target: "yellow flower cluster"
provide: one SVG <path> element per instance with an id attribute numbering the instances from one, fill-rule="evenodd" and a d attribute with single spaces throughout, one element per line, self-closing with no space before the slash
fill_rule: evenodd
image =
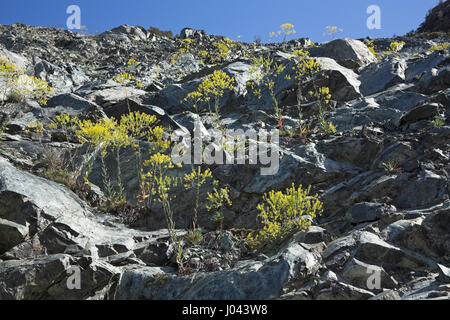
<path id="1" fill-rule="evenodd" d="M 397 52 L 401 49 L 402 49 L 405 44 L 405 42 L 403 41 L 399 42 L 396 41 L 392 42 L 391 42 L 389 47 L 388 50 L 392 52 Z"/>
<path id="2" fill-rule="evenodd" d="M 97 122 L 93 122 L 90 120 L 78 121 L 79 128 L 76 132 L 79 139 L 82 143 L 88 142 L 94 145 L 104 144 L 105 147 L 112 143 L 112 138 L 118 135 L 114 132 L 118 129 L 118 125 L 116 120 L 107 118 L 109 119 L 102 119 Z"/>
<path id="3" fill-rule="evenodd" d="M 234 87 L 235 80 L 224 72 L 220 70 L 216 70 L 213 74 L 208 76 L 200 85 L 198 89 L 198 93 L 199 91 L 207 102 L 210 99 L 217 99 L 223 96 L 225 90 L 231 90 L 231 91 L 235 90 L 235 85 Z"/>
<path id="4" fill-rule="evenodd" d="M 450 46 L 450 44 L 449 42 L 445 42 L 443 43 L 439 43 L 436 45 L 431 46 L 431 47 L 427 50 L 431 52 L 438 51 L 443 51 L 447 50 Z"/>
<path id="5" fill-rule="evenodd" d="M 144 166 L 148 167 L 148 172 L 141 175 L 142 200 L 148 200 L 148 203 L 152 203 L 154 197 L 156 197 L 156 201 L 162 204 L 165 215 L 169 235 L 173 244 L 177 246 L 179 245 L 175 231 L 175 224 L 173 220 L 173 211 L 171 210 L 170 201 L 176 197 L 174 196 L 170 197 L 170 191 L 172 187 L 176 186 L 177 179 L 172 177 L 167 174 L 167 170 L 175 168 L 170 156 L 159 152 L 158 152 L 150 156 L 149 160 L 144 162 Z"/>
<path id="6" fill-rule="evenodd" d="M 174 168 L 174 166 L 169 155 L 163 154 L 159 152 L 157 153 L 152 155 L 149 160 L 144 161 L 144 166 L 149 167 L 157 167 L 161 168 L 168 169 Z"/>
<path id="7" fill-rule="evenodd" d="M 25 73 L 24 72 L 24 71 L 14 64 L 10 62 L 5 58 L 4 57 L 0 57 L 0 74 L 8 79 L 16 78 Z"/>
<path id="8" fill-rule="evenodd" d="M 207 203 L 206 208 L 208 211 L 215 210 L 219 210 L 225 206 L 226 205 L 231 206 L 232 204 L 229 194 L 229 188 L 227 187 L 225 188 L 219 188 L 221 189 L 214 188 L 213 192 L 211 193 L 208 192 L 207 195 L 208 205 Z"/>
<path id="9" fill-rule="evenodd" d="M 228 38 L 226 38 L 222 41 L 216 42 L 213 43 L 214 50 L 210 55 L 211 61 L 214 63 L 218 63 L 223 62 L 227 59 L 229 55 L 231 50 L 236 46 L 236 43 Z"/>
<path id="10" fill-rule="evenodd" d="M 134 84 L 138 87 L 142 87 L 142 82 L 137 80 L 136 77 L 138 73 L 142 68 L 139 62 L 134 59 L 129 59 L 126 66 L 125 71 L 123 71 L 112 77 L 112 80 L 120 84 L 125 85 L 129 83 L 130 82 L 134 82 Z"/>
<path id="11" fill-rule="evenodd" d="M 196 112 L 198 112 L 198 104 L 204 102 L 209 104 L 212 100 L 214 101 L 215 111 L 218 117 L 218 106 L 219 100 L 224 94 L 226 89 L 227 90 L 235 91 L 235 80 L 224 72 L 220 70 L 216 70 L 214 73 L 207 76 L 205 80 L 198 87 L 197 91 L 191 92 L 187 95 L 185 99 L 180 102 L 183 103 L 192 103 L 193 106 Z M 211 107 L 210 110 L 211 113 Z"/>
<path id="12" fill-rule="evenodd" d="M 293 183 L 291 187 L 284 192 L 278 191 L 279 192 L 271 191 L 263 196 L 263 203 L 260 203 L 257 207 L 263 227 L 255 237 L 252 233 L 247 237 L 251 244 L 258 246 L 275 242 L 283 239 L 293 233 L 299 231 L 306 231 L 311 225 L 313 219 L 322 214 L 322 204 L 317 195 L 313 196 L 309 195 L 310 191 L 310 187 L 303 189 L 301 185 L 297 189 Z"/>
<path id="13" fill-rule="evenodd" d="M 253 90 L 253 94 L 260 99 L 262 98 L 262 92 L 261 87 L 268 90 L 273 102 L 276 115 L 279 121 L 282 116 L 280 111 L 279 106 L 278 99 L 275 92 L 275 81 L 284 71 L 286 67 L 282 64 L 276 63 L 273 59 L 268 56 L 266 57 L 261 56 L 252 60 L 250 71 L 251 78 L 247 85 Z"/>
<path id="14" fill-rule="evenodd" d="M 285 23 L 280 26 L 280 30 L 276 32 L 270 32 L 269 34 L 270 38 L 277 37 L 283 35 L 284 35 L 283 41 L 284 43 L 289 35 L 296 34 L 295 26 L 294 25 L 289 23 Z"/>
<path id="15" fill-rule="evenodd" d="M 322 120 L 322 130 L 327 134 L 335 134 L 337 130 L 337 127 L 331 122 L 327 122 L 326 120 Z"/>
<path id="16" fill-rule="evenodd" d="M 370 40 L 366 40 L 364 41 L 366 45 L 371 52 L 375 57 L 376 59 L 380 59 L 380 54 L 376 52 L 374 46 L 373 42 L 370 41 Z"/>
<path id="17" fill-rule="evenodd" d="M 155 116 L 137 112 L 133 112 L 122 116 L 120 123 L 113 118 L 102 119 L 96 122 L 92 122 L 91 120 L 77 121 L 67 115 L 61 115 L 61 119 L 54 119 L 58 123 L 67 123 L 73 125 L 75 124 L 79 127 L 76 133 L 82 143 L 88 142 L 94 145 L 98 145 L 102 144 L 105 148 L 111 145 L 115 147 L 125 147 L 131 145 L 137 148 L 136 140 L 144 140 L 155 143 L 155 148 L 165 150 L 169 147 L 170 141 L 163 140 L 164 129 L 160 126 L 156 125 L 158 121 Z"/>
<path id="18" fill-rule="evenodd" d="M 71 117 L 70 115 L 66 114 L 62 114 L 55 116 L 53 119 L 54 122 L 48 125 L 48 128 L 51 129 L 55 130 L 59 128 L 60 126 L 63 130 L 64 131 L 68 131 L 69 129 L 73 129 L 72 130 L 76 128 L 79 122 L 79 119 L 75 117 Z"/>
<path id="19" fill-rule="evenodd" d="M 308 80 L 314 76 L 318 72 L 322 71 L 322 64 L 309 56 L 309 52 L 301 49 L 298 49 L 293 52 L 294 56 L 298 58 L 298 62 L 291 68 L 295 73 L 295 78 L 297 82 L 301 82 L 305 80 Z"/>
<path id="20" fill-rule="evenodd" d="M 196 56 L 200 59 L 202 63 L 211 63 L 215 64 L 223 62 L 228 58 L 231 51 L 238 43 L 228 38 L 224 38 L 223 40 L 212 43 L 212 49 L 209 51 L 204 50 L 200 50 L 194 45 L 194 41 L 188 38 L 181 41 L 180 47 L 176 53 L 172 55 L 171 60 L 172 64 L 176 63 L 184 54 L 190 53 Z"/>
<path id="21" fill-rule="evenodd" d="M 315 92 L 311 91 L 308 93 L 312 96 L 315 96 L 318 100 L 322 101 L 326 104 L 328 104 L 330 99 L 331 99 L 330 89 L 327 87 L 321 87 Z"/>
<path id="22" fill-rule="evenodd" d="M 202 170 L 200 165 L 199 167 L 198 165 L 197 169 L 193 168 L 192 169 L 191 173 L 187 174 L 183 177 L 184 183 L 184 187 L 186 190 L 190 190 L 190 189 L 199 187 L 205 184 L 207 180 L 208 179 L 212 179 L 212 173 L 210 169 Z"/>
<path id="23" fill-rule="evenodd" d="M 54 90 L 46 82 L 39 78 L 32 76 L 25 75 L 25 71 L 12 63 L 8 62 L 7 59 L 2 57 L 0 60 L 0 76 L 5 77 L 8 82 L 9 97 L 19 102 L 29 99 L 38 101 L 42 105 L 47 105 L 47 100 L 52 94 Z"/>
<path id="24" fill-rule="evenodd" d="M 133 74 L 124 71 L 114 76 L 113 77 L 112 79 L 116 82 L 120 83 L 121 84 L 125 84 L 130 81 L 133 80 L 135 80 L 135 76 Z"/>
<path id="25" fill-rule="evenodd" d="M 172 55 L 171 58 L 171 63 L 174 64 L 184 55 L 191 52 L 193 49 L 194 40 L 189 38 L 186 38 L 181 41 L 180 47 L 177 52 Z"/>
<path id="26" fill-rule="evenodd" d="M 343 29 L 339 28 L 336 26 L 326 26 L 325 29 L 326 30 L 323 34 L 323 36 L 327 36 L 327 35 L 332 37 L 333 39 L 336 33 L 337 34 L 339 32 L 343 33 Z"/>
<path id="27" fill-rule="evenodd" d="M 199 113 L 198 105 L 204 101 L 204 98 L 202 93 L 198 91 L 193 91 L 195 92 L 191 92 L 180 102 L 183 103 L 188 103 L 192 104 L 192 106 L 195 112 L 198 113 Z"/>
<path id="28" fill-rule="evenodd" d="M 208 180 L 213 180 L 212 171 L 211 173 L 210 169 L 202 170 L 201 166 L 198 166 L 196 170 L 193 166 L 191 173 L 185 174 L 183 178 L 184 186 L 185 190 L 189 191 L 190 190 L 195 190 L 194 205 L 193 230 L 194 234 L 196 231 L 198 216 L 198 212 L 200 193 L 200 187 L 207 183 Z"/>
<path id="29" fill-rule="evenodd" d="M 44 131 L 44 127 L 43 123 L 42 123 L 38 121 L 32 121 L 27 123 L 28 127 L 24 132 L 27 134 L 31 132 L 38 133 L 40 133 Z"/>
<path id="30" fill-rule="evenodd" d="M 155 116 L 139 112 L 133 112 L 122 116 L 120 123 L 128 135 L 136 139 L 140 139 L 151 140 L 153 137 L 153 132 L 154 126 L 158 121 Z"/>

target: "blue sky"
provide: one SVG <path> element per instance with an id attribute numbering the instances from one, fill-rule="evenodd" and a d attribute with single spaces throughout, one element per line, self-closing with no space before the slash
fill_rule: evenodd
<path id="1" fill-rule="evenodd" d="M 296 37 L 309 37 L 314 41 L 328 41 L 323 35 L 326 25 L 338 26 L 344 30 L 338 37 L 362 38 L 367 36 L 376 37 L 390 37 L 395 34 L 402 35 L 418 27 L 423 20 L 428 10 L 435 6 L 440 0 L 277 0 L 131 0 L 2 0 L 2 9 L 0 13 L 0 24 L 8 25 L 17 22 L 32 25 L 65 28 L 68 15 L 65 11 L 69 5 L 78 5 L 81 9 L 81 23 L 87 27 L 89 33 L 99 33 L 122 24 L 139 25 L 144 27 L 155 26 L 164 30 L 171 30 L 176 34 L 184 27 L 203 29 L 210 34 L 224 35 L 235 41 L 240 34 L 242 41 L 253 42 L 255 36 L 259 36 L 264 42 L 269 41 L 269 32 L 278 31 L 281 24 L 288 23 L 294 24 L 297 32 Z M 381 30 L 369 30 L 366 26 L 366 21 L 369 16 L 366 12 L 367 6 L 376 4 L 381 8 Z"/>

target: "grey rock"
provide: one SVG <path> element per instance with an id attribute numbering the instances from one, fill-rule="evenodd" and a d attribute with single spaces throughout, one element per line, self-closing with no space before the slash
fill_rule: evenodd
<path id="1" fill-rule="evenodd" d="M 44 299 L 49 300 L 74 300 L 85 299 L 96 296 L 97 292 L 109 285 L 112 279 L 119 271 L 112 266 L 100 262 L 77 260 L 68 255 L 59 254 L 30 260 L 0 262 L 0 297 L 4 300 L 40 300 Z M 68 283 L 71 283 L 69 278 L 75 269 L 69 268 L 76 268 L 81 271 L 80 276 L 81 282 L 80 286 L 81 290 L 73 290 L 69 289 Z"/>
<path id="2" fill-rule="evenodd" d="M 384 205 L 379 203 L 358 203 L 353 206 L 348 210 L 346 214 L 346 218 L 352 223 L 359 223 L 373 221 L 380 219 L 384 215 L 388 214 L 391 212 L 395 211 L 395 207 L 393 208 Z"/>
<path id="3" fill-rule="evenodd" d="M 180 39 L 188 39 L 186 38 L 195 39 L 201 39 L 206 36 L 205 31 L 201 30 L 197 30 L 190 28 L 183 28 L 180 33 Z"/>
<path id="4" fill-rule="evenodd" d="M 450 260 L 449 251 L 450 247 L 449 243 L 450 237 L 448 231 L 449 216 L 448 211 L 449 209 L 444 206 L 442 209 L 434 208 L 434 212 L 426 215 L 425 219 L 417 219 L 407 223 L 398 221 L 383 231 L 389 236 L 390 241 L 402 247 L 434 259 L 441 264 L 447 265 Z"/>
<path id="5" fill-rule="evenodd" d="M 360 90 L 362 94 L 366 96 L 382 91 L 399 83 L 404 82 L 405 78 L 406 63 L 404 59 L 392 58 L 394 59 L 378 64 L 373 64 L 369 65 L 361 71 L 359 79 L 361 82 Z"/>
<path id="6" fill-rule="evenodd" d="M 401 298 L 398 292 L 394 290 L 385 290 L 384 292 L 380 293 L 373 297 L 368 300 L 400 300 Z"/>
<path id="7" fill-rule="evenodd" d="M 348 262 L 342 272 L 342 277 L 357 287 L 364 288 L 369 290 L 374 289 L 367 287 L 372 285 L 371 276 L 375 275 L 380 276 L 380 284 L 382 288 L 390 289 L 395 288 L 398 284 L 396 280 L 389 276 L 386 272 L 382 267 L 365 263 L 354 258 Z"/>
<path id="8" fill-rule="evenodd" d="M 315 300 L 366 300 L 375 297 L 373 293 L 367 290 L 360 288 L 341 282 L 333 282 L 329 286 L 322 289 L 315 295 Z"/>
<path id="9" fill-rule="evenodd" d="M 0 27 L 0 54 L 53 86 L 56 92 L 45 107 L 33 101 L 3 103 L 0 118 L 3 131 L 0 138 L 0 299 L 289 299 L 296 300 L 331 299 L 412 299 L 449 300 L 448 269 L 450 263 L 448 158 L 450 104 L 448 53 L 444 51 L 429 53 L 428 48 L 437 42 L 407 36 L 395 40 L 407 42 L 398 54 L 382 54 L 378 61 L 361 41 L 342 38 L 313 48 L 306 39 L 262 45 L 236 42 L 227 59 L 221 65 L 208 65 L 194 53 L 198 50 L 213 51 L 212 44 L 224 38 L 187 28 L 177 37 L 162 36 L 156 30 L 124 25 L 96 36 L 55 29 L 13 25 Z M 80 155 L 90 156 L 94 163 L 89 178 L 94 190 L 87 196 L 92 207 L 99 204 L 106 191 L 97 149 L 89 153 L 74 137 L 52 129 L 50 137 L 24 133 L 30 121 L 39 121 L 47 126 L 55 115 L 62 113 L 93 120 L 108 116 L 118 119 L 130 110 L 155 115 L 170 135 L 174 130 L 178 137 L 192 133 L 196 122 L 200 124 L 204 143 L 213 141 L 210 129 L 217 127 L 204 104 L 201 115 L 192 114 L 192 106 L 181 101 L 212 72 L 221 69 L 236 80 L 237 91 L 225 93 L 219 104 L 222 124 L 230 129 L 277 129 L 279 125 L 269 91 L 262 87 L 262 100 L 246 85 L 250 77 L 250 56 L 270 56 L 287 69 L 274 82 L 274 91 L 283 113 L 283 128 L 294 132 L 280 137 L 280 169 L 271 176 L 261 176 L 262 165 L 206 165 L 221 185 L 229 187 L 234 206 L 225 209 L 225 230 L 210 232 L 212 212 L 205 210 L 205 197 L 201 197 L 198 222 L 204 233 L 204 246 L 185 245 L 183 253 L 192 274 L 177 274 L 174 247 L 168 239 L 162 207 L 156 203 L 151 208 L 151 214 L 135 213 L 130 217 L 99 213 L 65 187 L 27 172 L 41 174 L 43 155 L 49 150 L 61 155 L 76 150 L 73 167 L 81 166 Z M 278 246 L 267 248 L 253 255 L 250 247 L 239 239 L 247 230 L 261 228 L 257 207 L 264 192 L 283 190 L 292 184 L 307 186 L 324 201 L 324 214 L 316 219 L 308 231 L 294 234 Z M 337 133 L 327 135 L 320 131 L 318 118 L 319 103 L 306 96 L 300 105 L 304 123 L 311 125 L 306 137 L 300 137 L 296 129 L 298 117 L 297 90 L 292 68 L 296 58 L 291 53 L 301 45 L 323 64 L 323 71 L 301 85 L 301 92 L 306 93 L 315 86 L 329 86 L 333 97 L 325 113 L 326 120 L 337 126 Z M 177 198 L 171 203 L 178 234 L 181 238 L 192 224 L 193 193 L 184 191 L 180 183 L 170 191 Z M 120 166 L 127 199 L 135 205 L 139 189 L 136 153 L 131 147 L 122 149 Z M 112 81 L 113 76 L 124 70 L 130 56 L 141 62 L 135 78 L 142 82 L 144 90 Z M 81 267 L 82 290 L 67 290 L 68 267 Z M 110 148 L 105 162 L 113 187 L 117 187 L 117 162 Z M 170 59 L 185 38 L 192 38 L 195 51 L 180 56 L 174 64 Z M 381 288 L 368 287 L 368 268 L 381 274 Z M 372 39 L 377 51 L 384 50 L 394 39 Z M 191 166 L 168 171 L 172 177 L 182 178 Z M 137 141 L 146 157 L 151 144 Z M 443 125 L 432 126 L 431 119 L 442 118 Z M 5 92 L 6 82 L 0 78 L 0 96 Z M 201 188 L 202 195 L 212 191 L 209 185 Z M 392 170 L 382 165 L 390 162 L 397 167 Z M 133 220 L 132 227 L 118 222 Z M 259 142 L 260 146 L 275 147 L 265 142 Z"/>
<path id="10" fill-rule="evenodd" d="M 295 277 L 306 276 L 316 271 L 319 264 L 315 256 L 297 244 L 291 244 L 276 256 L 264 262 L 248 261 L 228 271 L 209 273 L 201 273 L 181 278 L 169 274 L 167 280 L 161 288 L 155 281 L 155 275 L 161 272 L 159 268 L 137 268 L 124 271 L 117 290 L 116 298 L 120 300 L 125 299 L 202 299 L 206 300 L 217 299 L 225 300 L 248 299 L 267 299 L 279 296 L 284 283 Z"/>
<path id="11" fill-rule="evenodd" d="M 422 257 L 403 250 L 402 249 L 384 241 L 374 234 L 366 231 L 359 231 L 357 230 L 344 237 L 338 239 L 329 244 L 323 254 L 325 260 L 327 265 L 332 268 L 343 268 L 344 264 L 348 262 L 352 256 L 360 261 L 370 264 L 378 265 L 382 263 L 384 268 L 391 268 L 417 270 L 425 270 L 433 267 L 429 260 Z"/>
<path id="12" fill-rule="evenodd" d="M 0 254 L 5 252 L 24 241 L 28 233 L 28 229 L 27 227 L 4 219 L 0 219 Z"/>
<path id="13" fill-rule="evenodd" d="M 145 95 L 146 93 L 145 91 L 132 87 L 120 86 L 122 87 L 112 87 L 94 91 L 86 96 L 86 99 L 95 103 L 103 107 L 107 107 L 117 103 L 124 100 L 134 98 L 139 98 Z"/>
<path id="14" fill-rule="evenodd" d="M 386 148 L 374 161 L 372 166 L 372 170 L 384 168 L 382 164 L 386 164 L 390 163 L 394 164 L 397 168 L 401 168 L 402 164 L 412 159 L 417 156 L 417 152 L 413 149 L 410 143 L 404 142 L 397 142 L 392 145 Z"/>
<path id="15" fill-rule="evenodd" d="M 445 266 L 438 264 L 439 275 L 438 279 L 443 282 L 446 283 L 450 283 L 450 269 Z"/>
<path id="16" fill-rule="evenodd" d="M 1 205 L 0 214 L 1 218 L 23 226 L 28 226 L 31 237 L 37 232 L 41 243 L 49 253 L 64 253 L 68 248 L 77 247 L 79 251 L 94 246 L 108 246 L 116 249 L 122 247 L 132 251 L 136 243 L 134 236 L 149 237 L 153 234 L 127 228 L 122 225 L 113 224 L 110 217 L 102 215 L 94 215 L 78 197 L 66 188 L 60 185 L 18 170 L 4 160 L 0 158 L 0 201 Z M 52 195 L 51 199 L 47 197 L 48 193 Z"/>
<path id="17" fill-rule="evenodd" d="M 352 39 L 347 38 L 343 39 L 337 39 L 323 45 L 319 47 L 309 49 L 311 55 L 315 57 L 327 57 L 332 58 L 342 65 L 349 68 L 354 69 L 372 63 L 376 61 L 376 59 L 364 43 L 360 41 Z"/>
<path id="18" fill-rule="evenodd" d="M 446 189 L 448 184 L 448 180 L 446 177 L 435 174 L 427 170 L 423 170 L 420 174 L 418 179 L 412 182 L 402 190 L 401 194 L 396 200 L 394 204 L 395 205 L 402 208 L 412 208 L 424 206 L 437 203 L 446 199 Z"/>
<path id="19" fill-rule="evenodd" d="M 442 107 L 442 106 L 436 103 L 432 103 L 430 104 L 425 104 L 417 107 L 413 109 L 408 112 L 401 118 L 400 123 L 413 123 L 418 121 L 423 120 L 434 118 L 434 117 L 439 115 L 439 111 Z"/>
<path id="20" fill-rule="evenodd" d="M 78 116 L 84 112 L 101 113 L 102 111 L 100 107 L 96 104 L 83 98 L 72 93 L 69 93 L 55 96 L 48 100 L 46 108 L 53 108 L 57 109 L 61 111 L 61 113 L 66 113 L 72 116 Z"/>
<path id="21" fill-rule="evenodd" d="M 450 288 L 442 287 L 438 281 L 431 277 L 420 277 L 409 284 L 407 288 L 402 289 L 404 293 L 401 298 L 403 300 L 448 300 Z"/>
<path id="22" fill-rule="evenodd" d="M 138 27 L 126 25 L 122 25 L 120 26 L 115 28 L 109 31 L 104 32 L 99 36 L 104 37 L 111 37 L 111 38 L 119 40 L 128 42 L 128 41 L 124 39 L 142 40 L 140 41 L 145 40 L 147 39 L 147 35 L 145 29 L 142 27 Z"/>
<path id="23" fill-rule="evenodd" d="M 360 88 L 361 83 L 358 78 L 358 75 L 352 70 L 344 67 L 340 65 L 334 60 L 329 58 L 324 58 L 320 57 L 316 60 L 322 63 L 325 74 L 329 77 L 327 85 L 330 89 L 333 94 L 332 98 L 341 101 L 347 101 L 361 97 Z"/>
<path id="24" fill-rule="evenodd" d="M 424 58 L 414 58 L 407 61 L 408 65 L 405 74 L 405 80 L 409 82 L 413 81 L 417 78 L 422 76 L 426 72 L 430 72 L 434 68 L 435 68 L 449 57 L 438 52 L 436 52 Z"/>

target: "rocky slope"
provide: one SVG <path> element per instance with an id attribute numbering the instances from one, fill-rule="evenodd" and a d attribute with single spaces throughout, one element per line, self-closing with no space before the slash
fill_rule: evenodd
<path id="1" fill-rule="evenodd" d="M 406 42 L 399 52 L 377 59 L 361 40 L 343 39 L 312 47 L 307 39 L 294 40 L 284 44 L 254 44 L 238 43 L 222 62 L 211 64 L 188 52 L 172 64 L 171 59 L 186 38 L 195 39 L 195 48 L 207 50 L 223 38 L 188 29 L 182 31 L 180 37 L 168 38 L 140 27 L 122 26 L 96 36 L 82 35 L 61 30 L 17 25 L 0 26 L 0 55 L 50 84 L 56 92 L 45 106 L 33 101 L 16 103 L 4 101 L 2 108 L 4 130 L 0 145 L 0 299 L 448 299 L 450 295 L 450 150 L 449 99 L 450 69 L 448 49 L 428 51 L 433 45 L 450 41 L 445 38 L 426 40 L 414 38 L 372 39 L 376 52 L 384 51 L 393 41 Z M 250 78 L 251 56 L 269 55 L 282 65 L 292 66 L 291 52 L 302 45 L 325 66 L 322 72 L 332 93 L 332 107 L 326 114 L 328 120 L 337 126 L 337 132 L 328 136 L 314 131 L 306 138 L 284 136 L 280 138 L 280 170 L 273 176 L 262 176 L 254 165 L 210 165 L 216 179 L 230 187 L 233 206 L 224 212 L 227 232 L 212 231 L 211 216 L 202 206 L 199 222 L 205 233 L 204 244 L 186 247 L 183 253 L 192 272 L 178 275 L 162 212 L 157 211 L 127 219 L 98 211 L 93 204 L 105 191 L 97 160 L 89 177 L 93 189 L 83 200 L 65 186 L 38 176 L 44 150 L 64 151 L 81 148 L 74 140 L 58 131 L 43 141 L 25 132 L 30 121 L 39 121 L 47 125 L 55 115 L 63 113 L 86 118 L 111 117 L 118 118 L 130 108 L 157 116 L 169 128 L 191 131 L 197 117 L 207 130 L 215 125 L 208 115 L 197 116 L 181 100 L 215 70 L 222 70 L 236 79 L 237 91 L 224 96 L 220 103 L 221 121 L 229 128 L 279 128 L 267 92 L 259 101 L 245 84 Z M 311 186 L 324 203 L 324 213 L 306 233 L 295 234 L 277 247 L 253 254 L 239 238 L 240 231 L 258 228 L 256 206 L 265 192 L 287 188 L 292 183 Z M 278 78 L 274 87 L 282 109 L 284 128 L 293 128 L 296 123 L 296 87 L 291 76 Z M 141 87 L 122 85 L 110 80 L 132 58 L 139 61 Z M 124 150 L 122 172 L 127 196 L 137 195 L 137 183 L 133 151 Z M 179 235 L 183 235 L 190 222 L 189 194 L 179 191 L 174 207 Z M 75 265 L 81 269 L 81 290 L 68 290 L 67 270 Z M 316 123 L 317 107 L 314 101 L 304 101 L 304 118 Z M 376 271 L 381 277 L 379 289 L 368 285 L 369 270 Z M 189 169 L 180 168 L 174 173 L 181 175 Z M 8 85 L 0 79 L 0 91 Z M 285 75 L 293 73 L 288 66 Z"/>
<path id="2" fill-rule="evenodd" d="M 432 32 L 441 32 L 448 33 L 450 29 L 450 1 L 446 0 L 447 1 L 442 1 L 435 7 L 429 11 L 425 20 L 421 25 L 418 30 L 419 33 Z"/>

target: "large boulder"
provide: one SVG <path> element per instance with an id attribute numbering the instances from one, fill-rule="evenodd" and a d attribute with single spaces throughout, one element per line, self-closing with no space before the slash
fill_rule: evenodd
<path id="1" fill-rule="evenodd" d="M 103 262 L 80 258 L 74 258 L 68 255 L 62 254 L 44 256 L 34 259 L 6 261 L 0 262 L 0 300 L 65 300 L 98 299 L 104 297 L 113 282 L 114 276 L 119 274 L 119 270 Z M 77 282 L 70 277 L 79 271 L 80 286 L 77 288 L 72 287 Z"/>
<path id="2" fill-rule="evenodd" d="M 337 39 L 318 47 L 316 47 L 309 49 L 311 56 L 316 57 L 326 57 L 334 59 L 342 66 L 352 69 L 356 69 L 371 63 L 376 62 L 376 58 L 364 43 L 358 40 L 346 38 L 344 39 Z"/>
<path id="3" fill-rule="evenodd" d="M 186 38 L 193 39 L 201 39 L 206 36 L 206 34 L 204 30 L 197 30 L 190 28 L 183 28 L 180 33 L 180 39 L 188 39 Z"/>
<path id="4" fill-rule="evenodd" d="M 402 220 L 395 222 L 384 228 L 383 233 L 388 240 L 398 245 L 436 260 L 445 265 L 450 264 L 450 235 L 449 231 L 450 209 L 450 202 L 446 200 L 446 204 L 433 207 L 431 213 L 426 213 L 424 209 L 425 218 L 417 218 L 413 220 Z"/>
<path id="5" fill-rule="evenodd" d="M 326 84 L 330 89 L 332 93 L 332 99 L 339 101 L 347 101 L 361 97 L 360 88 L 361 83 L 358 79 L 358 75 L 352 70 L 348 68 L 344 67 L 339 64 L 334 60 L 329 58 L 324 58 L 318 57 L 317 61 L 321 62 L 325 73 L 328 77 Z"/>
<path id="6" fill-rule="evenodd" d="M 406 270 L 431 270 L 436 266 L 423 256 L 415 254 L 382 240 L 381 238 L 373 233 L 366 231 L 355 230 L 349 234 L 333 241 L 327 247 L 323 254 L 326 266 L 332 270 L 343 271 L 348 264 L 352 264 L 351 259 L 353 258 L 359 261 L 372 265 L 382 266 L 388 272 L 394 273 L 398 276 L 399 275 L 405 274 Z"/>
<path id="7" fill-rule="evenodd" d="M 37 234 L 41 248 L 35 248 L 39 251 L 56 254 L 68 251 L 74 252 L 81 252 L 86 249 L 104 250 L 111 248 L 128 251 L 132 250 L 137 242 L 135 236 L 143 239 L 152 237 L 152 234 L 129 229 L 122 225 L 113 223 L 112 218 L 104 215 L 95 215 L 74 193 L 63 186 L 18 170 L 1 157 L 0 160 L 0 218 L 5 229 L 15 236 L 10 238 L 9 242 L 2 242 L 3 248 L 2 253 L 11 249 L 18 244 L 21 233 L 23 238 L 27 235 L 26 227 L 30 238 Z M 10 254 L 6 253 L 6 257 L 13 258 L 16 251 L 12 250 Z"/>
<path id="8" fill-rule="evenodd" d="M 67 93 L 65 94 L 57 95 L 48 100 L 47 104 L 44 108 L 50 113 L 55 114 L 59 114 L 63 113 L 71 115 L 73 117 L 80 117 L 89 113 L 91 116 L 102 117 L 106 116 L 101 107 L 95 103 L 81 97 L 75 94 L 71 93 Z"/>
<path id="9" fill-rule="evenodd" d="M 412 82 L 419 78 L 420 79 L 424 73 L 429 72 L 434 68 L 439 68 L 439 66 L 443 64 L 449 58 L 448 54 L 443 54 L 439 52 L 435 52 L 425 57 L 420 56 L 407 60 L 407 68 L 405 72 L 405 80 L 408 82 Z"/>
<path id="10" fill-rule="evenodd" d="M 108 107 L 126 99 L 137 99 L 142 98 L 146 95 L 146 91 L 134 87 L 124 86 L 112 86 L 106 85 L 101 88 L 93 89 L 86 92 L 84 98 L 103 107 Z"/>
<path id="11" fill-rule="evenodd" d="M 426 103 L 421 105 L 420 105 L 409 111 L 400 119 L 400 124 L 409 123 L 413 123 L 421 120 L 432 119 L 437 116 L 439 115 L 440 108 L 441 109 L 443 109 L 442 105 L 441 105 L 437 103 Z"/>
<path id="12" fill-rule="evenodd" d="M 130 40 L 135 40 L 142 41 L 147 39 L 147 32 L 143 27 L 139 26 L 131 26 L 126 24 L 115 28 L 109 31 L 106 31 L 99 36 L 105 38 L 110 38 L 121 41 L 130 42 Z"/>
<path id="13" fill-rule="evenodd" d="M 277 298 L 280 294 L 284 286 L 290 279 L 307 277 L 317 272 L 320 265 L 316 255 L 305 248 L 300 244 L 294 242 L 289 244 L 277 254 L 261 261 L 250 260 L 241 262 L 232 270 L 210 273 L 200 273 L 178 278 L 163 268 L 139 267 L 124 271 L 119 283 L 115 297 L 120 300 L 137 299 L 157 299 L 218 300 L 233 300 L 252 299 L 259 300 Z"/>
<path id="14" fill-rule="evenodd" d="M 362 94 L 366 96 L 388 89 L 388 88 L 405 81 L 405 72 L 407 67 L 406 60 L 399 58 L 394 58 L 384 62 L 375 64 L 371 64 L 364 68 L 361 72 L 359 79 L 361 83 L 360 89 Z"/>

